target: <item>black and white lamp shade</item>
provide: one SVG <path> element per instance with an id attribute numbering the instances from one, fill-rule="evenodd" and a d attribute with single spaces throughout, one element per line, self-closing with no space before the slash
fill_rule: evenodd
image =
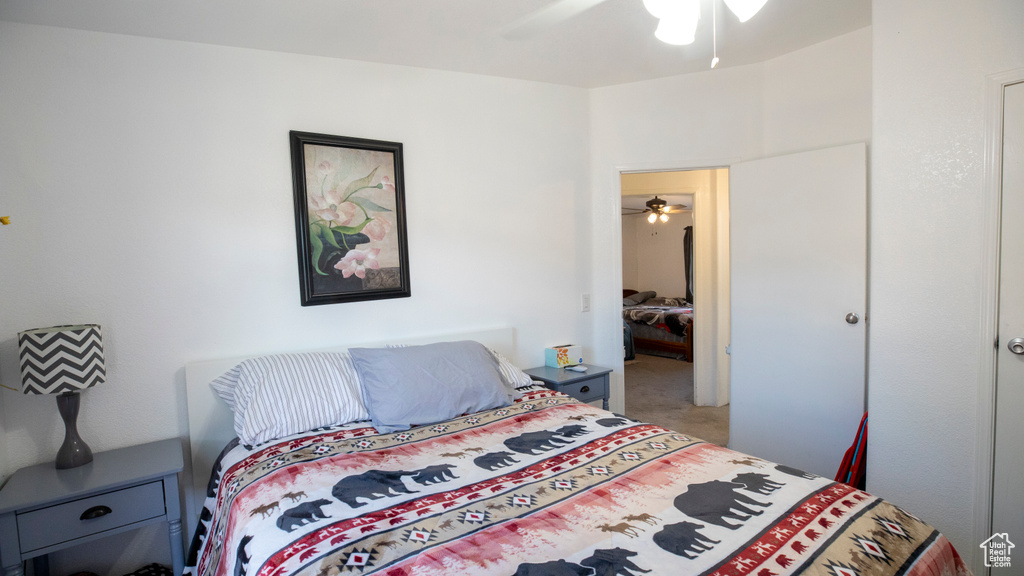
<path id="1" fill-rule="evenodd" d="M 76 392 L 104 382 L 106 375 L 100 325 L 86 324 L 33 329 L 19 332 L 18 338 L 23 386 L 22 391 L 26 394 L 58 394 Z"/>

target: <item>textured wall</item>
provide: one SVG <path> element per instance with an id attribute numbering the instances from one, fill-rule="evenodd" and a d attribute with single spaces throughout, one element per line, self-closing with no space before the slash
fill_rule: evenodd
<path id="1" fill-rule="evenodd" d="M 770 156 L 819 148 L 826 142 L 836 144 L 871 141 L 871 79 L 872 75 L 871 28 L 865 28 L 832 40 L 773 59 L 764 64 L 764 88 L 763 99 L 764 115 L 763 134 L 764 156 Z"/>
<path id="2" fill-rule="evenodd" d="M 584 90 L 530 82 L 0 22 L 0 208 L 13 219 L 0 233 L 0 368 L 3 382 L 18 382 L 15 332 L 31 327 L 90 321 L 104 325 L 109 381 L 84 393 L 79 423 L 82 435 L 96 451 L 187 434 L 183 366 L 190 361 L 257 353 L 508 325 L 518 328 L 518 357 L 524 365 L 541 365 L 543 346 L 576 339 L 580 313 L 576 258 L 579 229 L 566 219 L 587 189 L 588 98 Z M 404 142 L 412 298 L 302 308 L 299 301 L 288 134 L 291 129 Z M 53 399 L 4 391 L 0 439 L 6 453 L 0 474 L 53 458 L 63 433 Z M 128 558 L 115 568 L 93 566 L 101 574 L 133 571 Z M 126 551 L 149 539 L 162 545 L 160 536 L 142 535 Z M 71 567 L 58 558 L 55 573 Z"/>
<path id="3" fill-rule="evenodd" d="M 592 332 L 596 363 L 621 368 L 621 341 L 615 328 L 620 322 L 620 277 L 619 174 L 620 170 L 669 169 L 714 167 L 776 154 L 866 140 L 870 137 L 871 95 L 868 75 L 871 65 L 871 29 L 865 28 L 757 65 L 729 68 L 591 90 L 591 179 L 594 193 L 589 208 L 590 228 L 596 232 L 592 242 L 580 246 L 581 254 L 591 258 L 592 289 L 595 296 Z M 623 409 L 621 371 L 612 374 L 612 410 Z M 798 106 L 785 102 L 786 94 L 800 99 Z"/>
<path id="4" fill-rule="evenodd" d="M 637 230 L 642 222 L 641 218 L 633 217 L 623 217 L 621 220 L 622 236 L 622 282 L 623 288 L 630 288 L 634 289 L 639 284 L 638 263 L 636 258 L 637 250 Z"/>
<path id="5" fill-rule="evenodd" d="M 868 451 L 868 489 L 907 507 L 945 532 L 964 557 L 977 556 L 980 535 L 971 533 L 975 515 L 977 418 L 979 387 L 991 384 L 979 381 L 982 299 L 980 284 L 989 255 L 984 254 L 985 204 L 986 76 L 1024 66 L 1024 4 L 1017 0 L 929 3 L 925 10 L 919 2 L 880 0 L 873 2 L 873 136 L 871 193 L 869 410 L 871 422 Z"/>

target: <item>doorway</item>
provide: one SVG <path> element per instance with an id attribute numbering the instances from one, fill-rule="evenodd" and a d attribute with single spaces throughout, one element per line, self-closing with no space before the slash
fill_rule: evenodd
<path id="1" fill-rule="evenodd" d="M 729 329 L 728 254 L 728 168 L 692 170 L 628 172 L 620 173 L 622 216 L 622 285 L 624 289 L 623 327 L 626 356 L 624 379 L 627 416 L 684 432 L 723 446 L 728 444 L 729 416 L 729 359 L 725 352 Z M 635 348 L 635 358 L 627 353 Z"/>

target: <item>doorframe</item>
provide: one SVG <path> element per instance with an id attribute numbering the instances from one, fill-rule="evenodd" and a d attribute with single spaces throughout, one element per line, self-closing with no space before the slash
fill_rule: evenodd
<path id="1" fill-rule="evenodd" d="M 719 364 L 727 365 L 728 361 L 725 351 L 728 341 L 720 341 L 719 332 L 714 330 L 715 341 L 707 345 L 701 344 L 695 336 L 693 353 L 694 369 L 694 405 L 723 405 L 728 402 L 729 383 L 727 370 L 722 370 Z M 616 238 L 617 248 L 615 252 L 619 255 L 620 263 L 613 285 L 617 286 L 615 301 L 618 302 L 622 289 L 621 257 L 622 251 L 621 222 L 621 201 L 622 197 L 621 174 L 627 173 L 686 171 L 730 169 L 732 164 L 740 162 L 739 158 L 709 159 L 699 161 L 688 160 L 673 162 L 660 161 L 614 165 L 615 174 L 613 207 L 619 215 L 620 226 Z M 711 321 L 716 323 L 720 322 L 722 305 L 729 306 L 729 302 L 717 302 L 718 306 Z M 696 193 L 694 199 L 694 224 L 696 228 L 699 201 Z M 703 373 L 710 366 L 719 367 L 708 377 Z M 720 362 L 715 358 L 716 353 L 724 361 Z M 621 313 L 616 322 L 621 324 Z M 625 402 L 625 392 L 623 388 L 623 402 Z M 695 310 L 695 319 L 700 313 Z M 724 397 L 727 402 L 718 402 Z"/>
<path id="2" fill-rule="evenodd" d="M 996 376 L 996 343 L 998 336 L 998 296 L 1002 184 L 1002 166 L 1003 94 L 1006 86 L 1024 82 L 1024 67 L 992 75 L 986 77 L 986 128 L 984 199 L 982 229 L 983 233 L 981 293 L 981 306 L 978 402 L 977 409 L 976 475 L 974 540 L 980 544 L 992 534 L 993 477 L 995 428 Z M 990 571 L 985 567 L 981 554 L 973 554 L 972 571 L 979 576 L 989 575 Z"/>

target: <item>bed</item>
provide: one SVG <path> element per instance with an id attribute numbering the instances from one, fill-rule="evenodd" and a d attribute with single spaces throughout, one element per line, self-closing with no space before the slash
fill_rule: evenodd
<path id="1" fill-rule="evenodd" d="M 947 538 L 908 512 L 859 490 L 780 465 L 735 452 L 660 427 L 627 419 L 521 380 L 517 382 L 520 397 L 510 404 L 382 434 L 365 422 L 353 422 L 287 435 L 254 446 L 237 439 L 226 440 L 196 501 L 198 522 L 185 573 L 199 575 L 379 574 L 384 575 L 583 575 L 696 574 L 778 576 L 786 574 L 873 575 L 969 575 Z M 187 371 L 189 391 L 204 392 L 195 377 L 212 373 L 209 367 Z M 206 451 L 200 439 L 191 438 L 194 453 Z"/>
<path id="2" fill-rule="evenodd" d="M 693 304 L 680 298 L 659 298 L 653 291 L 641 292 L 630 289 L 623 289 L 623 319 L 632 335 L 633 345 L 637 352 L 651 351 L 678 355 L 691 362 L 693 358 Z"/>

